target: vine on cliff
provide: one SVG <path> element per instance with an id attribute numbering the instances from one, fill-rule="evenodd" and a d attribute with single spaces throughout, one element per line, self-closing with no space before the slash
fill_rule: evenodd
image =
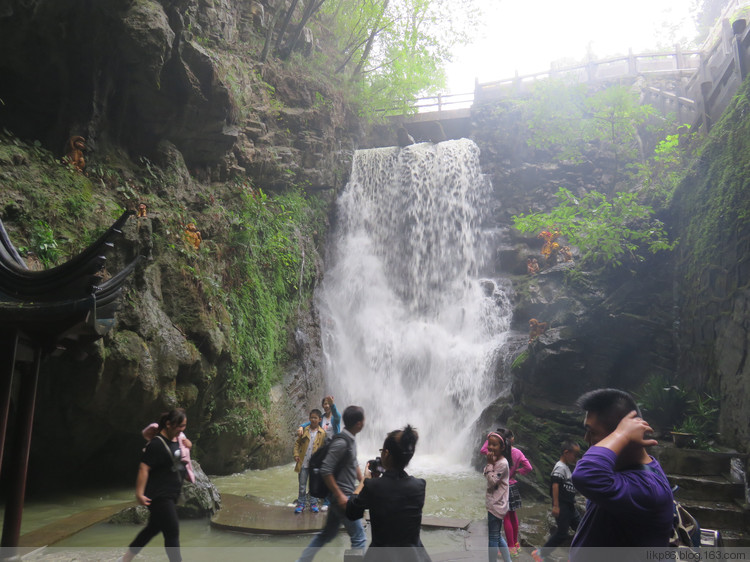
<path id="1" fill-rule="evenodd" d="M 224 283 L 228 290 L 228 302 L 233 321 L 233 331 L 236 359 L 230 368 L 225 391 L 227 399 L 238 402 L 249 399 L 253 406 L 247 416 L 248 424 L 244 430 L 257 434 L 263 431 L 263 417 L 258 409 L 267 406 L 270 388 L 278 379 L 286 354 L 289 321 L 297 307 L 302 305 L 313 289 L 318 274 L 313 261 L 309 257 L 317 252 L 311 245 L 317 228 L 321 228 L 324 219 L 323 208 L 316 199 L 308 200 L 298 191 L 293 190 L 273 198 L 244 184 L 240 186 L 242 203 L 241 208 L 231 217 L 232 229 L 229 242 L 230 247 Z"/>

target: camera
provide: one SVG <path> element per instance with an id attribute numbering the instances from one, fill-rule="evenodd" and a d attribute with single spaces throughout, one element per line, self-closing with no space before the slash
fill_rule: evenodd
<path id="1" fill-rule="evenodd" d="M 372 478 L 376 478 L 386 471 L 382 466 L 380 457 L 376 457 L 375 459 L 368 460 L 367 467 L 370 472 Z"/>

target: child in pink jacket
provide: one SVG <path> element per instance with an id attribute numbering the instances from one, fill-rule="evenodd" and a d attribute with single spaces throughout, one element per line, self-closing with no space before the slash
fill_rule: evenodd
<path id="1" fill-rule="evenodd" d="M 181 453 L 181 461 L 186 465 L 186 477 L 189 482 L 195 483 L 195 475 L 192 466 L 190 454 L 190 449 L 193 447 L 191 441 L 185 436 L 184 432 L 181 432 L 178 437 L 178 441 Z M 151 423 L 142 430 L 142 435 L 147 441 L 151 441 L 159 432 L 158 423 Z"/>
<path id="2" fill-rule="evenodd" d="M 505 439 L 506 446 L 510 448 L 510 452 L 512 461 L 509 468 L 509 508 L 503 521 L 503 525 L 509 549 L 512 555 L 516 555 L 520 553 L 521 549 L 518 533 L 519 527 L 519 523 L 516 510 L 520 508 L 522 504 L 519 490 L 514 475 L 526 475 L 534 469 L 521 450 L 513 446 L 514 442 L 514 435 L 511 429 L 500 428 L 496 431 Z M 488 453 L 487 442 L 486 440 L 480 452 L 485 455 Z"/>

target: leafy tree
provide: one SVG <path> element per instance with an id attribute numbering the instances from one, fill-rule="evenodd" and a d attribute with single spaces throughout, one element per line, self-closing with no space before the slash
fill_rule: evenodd
<path id="1" fill-rule="evenodd" d="M 435 93 L 445 85 L 444 65 L 450 61 L 452 48 L 458 44 L 467 42 L 473 29 L 477 27 L 480 15 L 479 0 L 466 0 L 458 10 L 453 0 L 338 0 L 327 3 L 323 9 L 326 15 L 326 24 L 332 27 L 334 36 L 338 38 L 338 49 L 341 56 L 337 71 L 356 81 L 361 89 L 361 96 L 370 108 L 384 108 L 397 107 L 399 111 L 414 110 L 413 99 L 421 94 Z"/>
<path id="2" fill-rule="evenodd" d="M 636 193 L 617 193 L 609 200 L 605 194 L 593 191 L 578 199 L 568 189 L 560 188 L 557 194 L 558 206 L 548 213 L 521 214 L 513 217 L 515 227 L 524 233 L 535 232 L 550 228 L 556 229 L 581 251 L 581 259 L 583 263 L 619 266 L 623 260 L 642 261 L 644 250 L 654 253 L 663 250 L 671 250 L 675 244 L 669 242 L 663 223 L 654 217 L 650 207 L 638 203 Z"/>
<path id="3" fill-rule="evenodd" d="M 613 158 L 612 180 L 611 187 L 615 186 L 632 164 L 645 161 L 643 141 L 639 132 L 655 112 L 652 106 L 640 104 L 636 93 L 624 86 L 615 86 L 595 91 L 585 84 L 572 84 L 559 80 L 548 80 L 536 86 L 532 95 L 525 105 L 525 114 L 529 125 L 530 135 L 527 142 L 530 146 L 552 152 L 557 160 L 566 160 L 580 163 L 587 160 L 594 149 L 599 153 L 603 150 L 609 151 Z"/>
<path id="4" fill-rule="evenodd" d="M 642 184 L 642 195 L 649 203 L 658 207 L 665 207 L 669 205 L 675 190 L 685 176 L 688 168 L 687 160 L 691 157 L 689 149 L 698 133 L 690 133 L 687 126 L 683 126 L 678 133 L 668 135 L 657 144 L 652 155 L 639 171 L 639 178 Z"/>
<path id="5" fill-rule="evenodd" d="M 716 22 L 725 6 L 729 4 L 729 0 L 692 0 L 692 5 L 691 9 L 698 32 L 698 42 L 702 42 L 707 38 L 709 33 Z"/>

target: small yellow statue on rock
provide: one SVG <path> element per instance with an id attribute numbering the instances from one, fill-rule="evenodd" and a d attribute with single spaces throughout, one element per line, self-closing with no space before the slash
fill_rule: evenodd
<path id="1" fill-rule="evenodd" d="M 198 231 L 196 226 L 193 222 L 188 223 L 184 232 L 185 240 L 190 244 L 197 250 L 199 250 L 202 241 L 202 237 L 200 231 Z"/>

